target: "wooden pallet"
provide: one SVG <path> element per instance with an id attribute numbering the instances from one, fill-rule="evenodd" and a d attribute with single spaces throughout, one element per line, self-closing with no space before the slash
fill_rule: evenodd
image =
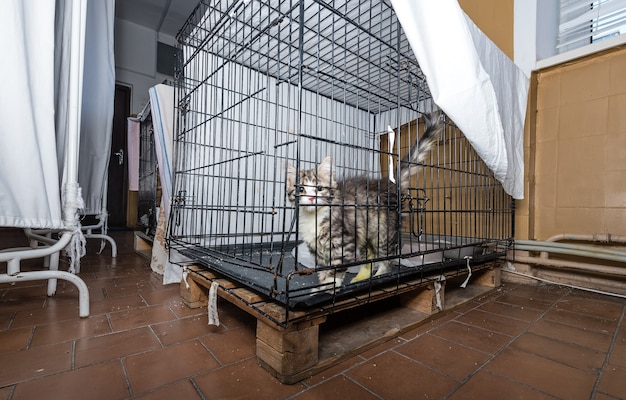
<path id="1" fill-rule="evenodd" d="M 463 289 L 458 286 L 466 277 L 456 272 L 434 276 L 428 279 L 423 278 L 398 285 L 384 286 L 363 294 L 341 300 L 328 307 L 316 307 L 305 310 L 290 310 L 266 296 L 254 292 L 239 284 L 201 266 L 192 265 L 187 267 L 187 272 L 181 286 L 181 295 L 185 304 L 191 308 L 206 306 L 208 301 L 208 290 L 215 281 L 219 284 L 218 295 L 257 318 L 256 341 L 256 353 L 259 364 L 283 383 L 293 384 L 388 340 L 392 339 L 462 304 L 486 293 L 500 285 L 500 269 L 497 262 L 473 268 L 470 285 Z"/>

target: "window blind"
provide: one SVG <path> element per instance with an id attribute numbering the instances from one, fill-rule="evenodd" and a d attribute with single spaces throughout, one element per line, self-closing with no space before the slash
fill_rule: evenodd
<path id="1" fill-rule="evenodd" d="M 570 50 L 626 32 L 626 0 L 561 0 L 560 9 L 559 31 L 557 49 L 559 53 Z"/>

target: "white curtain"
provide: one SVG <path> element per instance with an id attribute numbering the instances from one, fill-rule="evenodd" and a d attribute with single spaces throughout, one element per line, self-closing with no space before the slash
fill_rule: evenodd
<path id="1" fill-rule="evenodd" d="M 45 1 L 30 0 L 5 0 L 0 3 L 0 34 L 3 39 L 3 61 L 0 65 L 0 80 L 2 91 L 0 98 L 0 226 L 54 229 L 67 229 L 63 221 L 61 184 L 73 178 L 63 176 L 69 174 L 66 168 L 68 145 L 67 134 L 77 122 L 71 116 L 81 114 L 80 165 L 81 174 L 91 175 L 82 183 L 87 199 L 102 198 L 102 172 L 93 172 L 91 165 L 103 161 L 94 159 L 94 153 L 84 149 L 88 147 L 96 149 L 98 154 L 108 151 L 110 139 L 113 110 L 114 80 L 113 45 L 114 0 L 88 2 L 86 14 L 86 38 L 81 47 L 85 49 L 81 55 L 70 55 L 70 41 L 77 40 L 77 35 L 72 35 L 71 12 L 73 2 L 69 0 Z M 81 64 L 78 68 L 70 62 L 72 57 L 81 57 Z M 82 85 L 71 84 L 73 78 L 83 76 Z M 71 91 L 79 92 L 75 102 L 69 101 Z"/>
<path id="2" fill-rule="evenodd" d="M 0 2 L 0 35 L 3 39 L 2 51 L 4 60 L 0 65 L 0 85 L 2 92 L 0 96 L 0 226 L 47 228 L 63 228 L 60 198 L 59 179 L 55 139 L 54 53 L 55 45 L 55 1 L 28 1 L 16 0 Z"/>
<path id="3" fill-rule="evenodd" d="M 395 11 L 426 78 L 434 100 L 463 132 L 474 148 L 510 195 L 518 200 L 524 197 L 523 135 L 529 80 L 501 50 L 483 34 L 461 9 L 456 0 L 391 0 Z"/>
<path id="4" fill-rule="evenodd" d="M 114 42 L 114 0 L 88 1 L 87 12 L 87 20 L 85 36 L 85 61 L 84 66 L 81 135 L 78 182 L 82 190 L 85 208 L 83 214 L 99 214 L 104 211 L 103 206 L 103 199 L 106 194 L 106 183 L 110 153 L 114 107 L 115 82 Z"/>

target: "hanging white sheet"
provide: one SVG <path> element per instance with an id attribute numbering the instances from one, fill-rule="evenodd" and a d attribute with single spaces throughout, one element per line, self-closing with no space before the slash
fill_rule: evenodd
<path id="1" fill-rule="evenodd" d="M 395 11 L 426 78 L 434 100 L 463 132 L 474 148 L 509 194 L 517 200 L 524 196 L 523 135 L 529 80 L 520 69 L 492 42 L 483 34 L 461 9 L 456 0 L 391 0 Z"/>
<path id="2" fill-rule="evenodd" d="M 174 87 L 160 84 L 150 88 L 149 92 L 153 126 L 155 138 L 155 146 L 162 188 L 163 204 L 166 220 L 169 218 L 169 214 L 172 191 L 172 166 L 173 144 L 174 114 Z"/>
<path id="3" fill-rule="evenodd" d="M 103 212 L 103 199 L 106 194 L 106 182 L 110 153 L 114 107 L 115 82 L 114 41 L 114 0 L 106 1 L 89 1 L 87 8 L 87 20 L 85 38 L 85 61 L 84 65 L 80 148 L 79 155 L 79 170 L 78 181 L 82 189 L 84 204 L 83 214 L 99 214 Z"/>
<path id="4" fill-rule="evenodd" d="M 127 120 L 127 137 L 128 159 L 128 174 L 129 180 L 128 189 L 131 191 L 139 191 L 139 173 L 140 151 L 140 135 L 141 119 L 128 117 Z"/>
<path id="5" fill-rule="evenodd" d="M 175 92 L 173 87 L 160 84 L 149 89 L 151 111 L 156 153 L 162 190 L 162 195 L 157 223 L 157 227 L 152 250 L 151 267 L 154 271 L 163 275 L 163 284 L 176 283 L 180 282 L 182 278 L 182 267 L 169 261 L 182 262 L 189 260 L 174 251 L 168 254 L 166 243 L 166 235 L 170 209 L 172 189 L 172 169 Z"/>
<path id="6" fill-rule="evenodd" d="M 55 138 L 54 53 L 55 26 L 54 21 L 55 2 L 25 1 L 2 1 L 0 16 L 0 35 L 3 39 L 4 62 L 0 63 L 0 86 L 2 90 L 0 97 L 0 226 L 46 228 L 58 229 L 63 227 L 61 211 L 58 169 Z"/>

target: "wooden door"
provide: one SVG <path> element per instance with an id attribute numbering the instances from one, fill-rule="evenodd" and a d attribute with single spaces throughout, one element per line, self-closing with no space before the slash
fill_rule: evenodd
<path id="1" fill-rule="evenodd" d="M 127 227 L 127 197 L 128 187 L 127 156 L 128 152 L 127 145 L 127 118 L 130 114 L 131 87 L 116 84 L 115 91 L 113 129 L 108 174 L 107 206 L 109 213 L 108 227 Z"/>

